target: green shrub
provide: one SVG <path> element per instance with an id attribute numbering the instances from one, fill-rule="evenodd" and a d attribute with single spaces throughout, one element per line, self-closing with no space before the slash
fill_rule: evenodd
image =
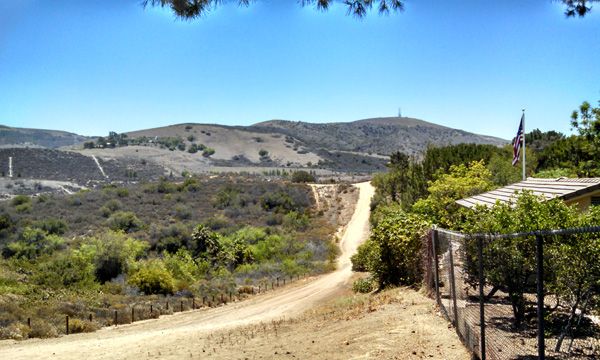
<path id="1" fill-rule="evenodd" d="M 31 203 L 31 199 L 29 196 L 23 195 L 17 195 L 11 200 L 11 204 L 16 207 L 20 205 L 27 204 Z"/>
<path id="2" fill-rule="evenodd" d="M 24 204 L 17 205 L 15 208 L 18 213 L 27 213 L 31 212 L 32 205 L 30 204 L 32 203 L 22 203 Z"/>
<path id="3" fill-rule="evenodd" d="M 202 154 L 204 157 L 208 157 L 212 156 L 215 152 L 216 151 L 212 148 L 209 147 L 204 149 Z"/>
<path id="4" fill-rule="evenodd" d="M 365 279 L 359 279 L 354 282 L 352 286 L 353 291 L 359 293 L 368 293 L 373 291 L 374 289 L 374 284 L 372 280 L 373 279 L 367 278 Z"/>
<path id="5" fill-rule="evenodd" d="M 133 212 L 117 211 L 111 215 L 107 221 L 108 226 L 112 230 L 118 231 L 131 232 L 139 230 L 143 225 L 142 223 Z"/>
<path id="6" fill-rule="evenodd" d="M 196 263 L 189 252 L 184 249 L 180 249 L 174 254 L 164 253 L 163 256 L 164 256 L 163 260 L 166 268 L 171 274 L 175 280 L 176 288 L 177 290 L 190 289 L 192 285 L 202 274 Z"/>
<path id="7" fill-rule="evenodd" d="M 114 212 L 122 208 L 122 203 L 119 201 L 115 199 L 111 199 L 106 202 L 100 209 L 100 213 L 101 213 L 103 217 L 107 217 L 111 215 Z"/>
<path id="8" fill-rule="evenodd" d="M 168 194 L 177 192 L 177 188 L 176 184 L 170 182 L 163 178 L 162 178 L 157 185 L 156 190 L 159 193 Z"/>
<path id="9" fill-rule="evenodd" d="M 134 267 L 137 259 L 144 255 L 148 247 L 148 242 L 128 238 L 124 233 L 110 231 L 105 233 L 100 234 L 96 237 L 86 238 L 79 248 L 75 250 L 77 256 L 80 256 L 87 261 L 94 264 L 94 274 L 96 278 L 100 283 L 104 283 L 117 277 L 118 275 L 126 273 Z"/>
<path id="10" fill-rule="evenodd" d="M 220 229 L 225 228 L 230 224 L 230 220 L 225 217 L 226 216 L 220 215 L 215 215 L 205 220 L 203 224 L 207 227 L 214 231 Z"/>
<path id="11" fill-rule="evenodd" d="M 129 190 L 126 188 L 119 188 L 116 190 L 117 196 L 122 198 L 124 197 L 128 197 L 129 195 Z"/>
<path id="12" fill-rule="evenodd" d="M 309 217 L 305 214 L 300 214 L 295 211 L 291 211 L 283 217 L 283 222 L 284 227 L 291 229 L 303 231 L 307 229 L 310 223 Z"/>
<path id="13" fill-rule="evenodd" d="M 56 235 L 48 235 L 44 230 L 28 227 L 26 227 L 21 234 L 18 240 L 7 245 L 3 250 L 3 255 L 6 257 L 11 257 L 33 259 L 43 254 L 47 255 L 62 247 L 64 240 L 60 237 Z"/>
<path id="14" fill-rule="evenodd" d="M 141 265 L 138 271 L 133 274 L 129 279 L 129 283 L 137 287 L 141 291 L 146 294 L 161 294 L 165 295 L 174 293 L 175 287 L 175 280 L 162 261 L 157 259 L 146 261 Z"/>
<path id="15" fill-rule="evenodd" d="M 295 209 L 295 205 L 293 200 L 287 192 L 279 191 L 266 193 L 262 197 L 261 195 L 260 201 L 263 208 L 268 211 L 279 211 L 288 212 Z"/>
<path id="16" fill-rule="evenodd" d="M 53 218 L 49 218 L 35 222 L 33 226 L 42 230 L 49 234 L 62 235 L 66 232 L 68 228 L 67 224 L 63 221 L 59 219 Z"/>
<path id="17" fill-rule="evenodd" d="M 35 282 L 42 285 L 48 286 L 55 289 L 62 289 L 66 287 L 77 287 L 83 289 L 90 289 L 95 286 L 94 265 L 78 252 L 72 251 L 56 257 L 47 262 L 42 263 L 38 265 L 39 271 L 34 278 Z"/>
<path id="18" fill-rule="evenodd" d="M 261 149 L 260 149 L 258 153 L 260 157 L 265 157 L 269 155 L 267 154 L 269 154 L 267 150 Z"/>
<path id="19" fill-rule="evenodd" d="M 299 170 L 292 173 L 292 177 L 291 178 L 292 182 L 299 183 L 315 182 L 315 177 L 311 174 L 308 172 L 303 170 Z"/>
<path id="20" fill-rule="evenodd" d="M 372 241 L 368 240 L 361 244 L 358 248 L 356 253 L 351 257 L 352 267 L 352 271 L 359 272 L 365 272 L 369 271 L 371 261 L 377 261 L 374 257 L 376 255 L 375 251 L 375 245 Z"/>
<path id="21" fill-rule="evenodd" d="M 182 220 L 190 219 L 192 215 L 192 211 L 187 207 L 182 205 L 177 205 L 174 210 L 174 214 L 177 219 Z"/>
<path id="22" fill-rule="evenodd" d="M 398 206 L 379 207 L 375 217 L 377 219 L 369 240 L 370 251 L 361 250 L 371 254 L 371 261 L 367 261 L 367 266 L 380 288 L 399 285 L 417 285 L 422 279 L 421 259 L 422 251 L 422 238 L 430 228 L 430 223 L 418 215 L 406 213 Z"/>

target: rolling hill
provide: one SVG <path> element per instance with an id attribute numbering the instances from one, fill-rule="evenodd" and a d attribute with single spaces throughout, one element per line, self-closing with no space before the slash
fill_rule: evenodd
<path id="1" fill-rule="evenodd" d="M 322 124 L 279 120 L 275 120 L 258 123 L 249 128 L 256 130 L 278 132 L 295 138 L 312 148 L 325 148 L 329 150 L 347 151 L 363 153 L 373 153 L 387 155 L 399 150 L 410 155 L 418 155 L 430 144 L 439 146 L 462 143 L 468 143 L 502 145 L 508 142 L 500 138 L 470 133 L 465 131 L 442 126 L 417 119 L 402 117 L 388 117 L 386 118 L 374 118 L 342 123 L 326 123 Z"/>
<path id="2" fill-rule="evenodd" d="M 0 125 L 0 147 L 20 147 L 27 146 L 32 147 L 57 148 L 79 144 L 89 139 L 88 137 L 63 131 L 38 129 L 18 128 Z"/>
<path id="3" fill-rule="evenodd" d="M 321 175 L 331 175 L 339 172 L 344 173 L 362 174 L 385 170 L 389 154 L 399 151 L 418 158 L 429 144 L 439 146 L 461 143 L 471 143 L 501 145 L 508 142 L 494 137 L 475 134 L 442 126 L 416 119 L 395 117 L 370 119 L 341 123 L 314 123 L 274 120 L 259 123 L 249 126 L 233 126 L 187 123 L 134 131 L 126 133 L 126 146 L 111 148 L 98 147 L 83 150 L 83 142 L 96 139 L 60 131 L 0 127 L 0 147 L 9 148 L 27 147 L 31 149 L 6 149 L 2 154 L 2 168 L 8 168 L 9 156 L 13 158 L 16 173 L 37 179 L 68 180 L 77 179 L 77 183 L 83 183 L 86 177 L 93 181 L 99 176 L 93 156 L 108 168 L 110 180 L 127 180 L 131 173 L 137 174 L 137 180 L 150 179 L 162 174 L 173 174 L 177 176 L 185 171 L 196 173 L 218 171 L 245 171 L 261 173 L 275 168 L 292 170 L 299 168 L 307 168 Z M 211 153 L 206 153 L 203 149 L 210 149 Z"/>

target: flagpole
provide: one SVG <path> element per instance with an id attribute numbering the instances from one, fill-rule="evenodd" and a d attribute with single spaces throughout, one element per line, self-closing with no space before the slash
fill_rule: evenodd
<path id="1" fill-rule="evenodd" d="M 522 114 L 523 123 L 523 127 L 522 132 L 523 130 L 523 150 L 522 169 L 522 173 L 523 181 L 527 180 L 526 179 L 526 144 L 525 133 L 526 135 L 525 128 L 525 109 L 522 109 L 523 115 Z"/>

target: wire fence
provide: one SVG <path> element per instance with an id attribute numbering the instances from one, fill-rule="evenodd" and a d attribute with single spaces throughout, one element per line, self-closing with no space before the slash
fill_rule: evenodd
<path id="1" fill-rule="evenodd" d="M 585 246 L 600 248 L 600 227 L 590 227 L 500 235 L 484 234 L 467 234 L 441 229 L 433 229 L 428 236 L 425 281 L 443 313 L 454 326 L 463 343 L 480 359 L 585 359 L 600 358 L 600 258 L 590 258 Z"/>
<path id="2" fill-rule="evenodd" d="M 48 337 L 94 331 L 102 327 L 123 325 L 149 319 L 155 319 L 163 315 L 169 315 L 179 312 L 217 307 L 233 302 L 241 301 L 253 296 L 262 294 L 293 283 L 306 278 L 308 274 L 302 274 L 261 279 L 251 284 L 230 286 L 221 288 L 209 287 L 199 289 L 198 294 L 194 295 L 190 293 L 186 296 L 154 296 L 150 299 L 140 297 L 135 301 L 95 307 L 89 307 L 79 304 L 70 304 L 63 306 L 56 312 L 40 318 L 39 314 L 22 318 L 21 323 L 29 329 L 30 337 Z M 52 330 L 49 330 L 48 324 L 52 324 Z"/>

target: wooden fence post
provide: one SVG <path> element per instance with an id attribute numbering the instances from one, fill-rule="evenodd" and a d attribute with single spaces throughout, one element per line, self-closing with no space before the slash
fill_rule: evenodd
<path id="1" fill-rule="evenodd" d="M 69 317 L 70 316 L 66 315 L 66 335 L 69 335 Z"/>

